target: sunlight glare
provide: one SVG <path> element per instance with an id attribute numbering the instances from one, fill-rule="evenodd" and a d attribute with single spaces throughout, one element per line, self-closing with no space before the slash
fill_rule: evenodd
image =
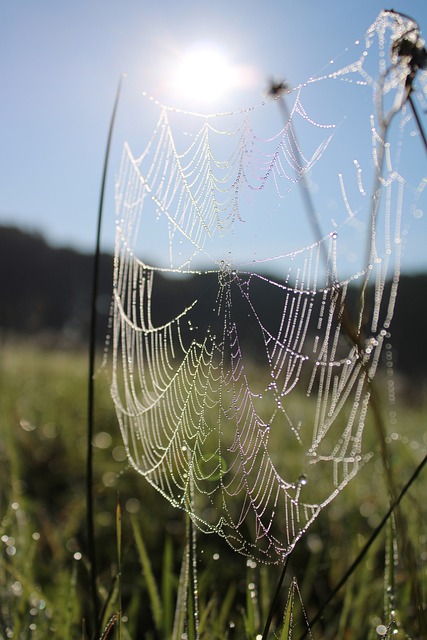
<path id="1" fill-rule="evenodd" d="M 196 102 L 205 104 L 215 102 L 223 97 L 236 83 L 237 77 L 237 71 L 228 61 L 224 53 L 212 46 L 206 45 L 197 45 L 188 50 L 183 56 L 179 63 L 174 77 L 173 88 L 177 96 Z"/>

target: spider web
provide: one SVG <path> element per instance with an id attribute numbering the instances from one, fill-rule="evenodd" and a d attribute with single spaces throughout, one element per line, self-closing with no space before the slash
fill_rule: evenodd
<path id="1" fill-rule="evenodd" d="M 220 534 L 235 550 L 269 562 L 281 562 L 325 506 L 347 485 L 370 456 L 362 447 L 371 388 L 382 352 L 387 345 L 400 273 L 402 211 L 407 198 L 421 198 L 423 182 L 403 177 L 405 147 L 415 128 L 403 100 L 403 85 L 408 71 L 397 61 L 387 62 L 392 43 L 414 24 L 384 11 L 366 33 L 365 48 L 358 42 L 345 53 L 351 60 L 343 66 L 332 63 L 326 73 L 314 77 L 277 100 L 286 101 L 289 109 L 282 123 L 274 100 L 233 113 L 204 116 L 168 108 L 152 100 L 150 104 L 158 113 L 157 125 L 143 153 L 137 157 L 126 144 L 116 188 L 116 243 L 114 276 L 113 359 L 112 394 L 129 460 L 134 468 L 176 507 L 186 510 L 202 532 Z M 300 186 L 316 195 L 316 179 L 324 194 L 329 186 L 334 206 L 318 215 L 327 234 L 313 239 L 301 202 Z M 363 138 L 363 151 L 344 174 L 335 169 L 336 158 L 349 131 Z M 312 115 L 320 88 L 335 105 L 336 121 Z M 365 108 L 347 116 L 352 93 L 363 92 Z M 167 281 L 170 294 L 166 303 L 159 296 Z M 397 113 L 392 126 L 387 120 L 387 109 Z M 375 175 L 373 195 L 369 174 L 372 165 Z"/>

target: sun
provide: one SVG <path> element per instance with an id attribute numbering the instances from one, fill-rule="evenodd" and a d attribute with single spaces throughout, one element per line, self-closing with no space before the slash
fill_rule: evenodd
<path id="1" fill-rule="evenodd" d="M 238 79 L 237 69 L 229 61 L 225 53 L 213 45 L 205 44 L 192 45 L 178 60 L 173 80 L 173 91 L 177 97 L 193 103 L 206 104 L 216 103 L 235 87 Z"/>

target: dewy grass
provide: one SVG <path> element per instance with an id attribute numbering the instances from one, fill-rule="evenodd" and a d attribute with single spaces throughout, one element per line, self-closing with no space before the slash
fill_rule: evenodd
<path id="1" fill-rule="evenodd" d="M 392 503 L 379 524 L 374 530 L 362 549 L 340 580 L 319 609 L 316 615 L 309 623 L 312 628 L 320 619 L 325 609 L 334 597 L 342 588 L 360 565 L 369 550 L 387 523 L 393 523 L 393 514 L 403 498 L 418 477 L 424 467 L 427 463 L 427 454 L 418 466 L 393 503 Z M 416 562 L 414 562 L 407 568 L 412 582 L 413 576 L 419 586 L 418 568 Z M 390 558 L 390 550 L 386 548 L 386 557 Z M 424 607 L 419 613 L 423 617 Z M 396 540 L 394 536 L 393 545 Z"/>
<path id="2" fill-rule="evenodd" d="M 163 620 L 163 626 L 169 636 L 171 632 L 173 624 L 174 600 L 174 585 L 173 562 L 173 549 L 170 537 L 168 536 L 165 541 L 163 554 L 162 575 L 162 586 L 161 590 L 162 598 Z"/>
<path id="3" fill-rule="evenodd" d="M 15 639 L 28 630 L 28 620 L 38 626 L 31 639 L 50 637 L 81 639 L 81 621 L 86 615 L 87 575 L 81 550 L 84 485 L 80 476 L 85 453 L 84 404 L 84 354 L 60 354 L 18 344 L 3 351 L 2 367 L 9 375 L 3 376 L 2 401 L 5 408 L 0 427 L 1 482 L 0 491 L 3 508 L 1 536 L 15 539 L 15 555 L 3 554 L 0 570 L 0 609 L 5 639 L 5 629 L 15 628 Z M 147 584 L 141 574 L 131 518 L 136 522 L 149 553 L 152 574 L 163 611 L 174 609 L 179 575 L 173 552 L 182 553 L 186 527 L 179 515 L 157 498 L 158 494 L 140 481 L 138 475 L 123 470 L 123 464 L 112 457 L 120 443 L 113 410 L 108 404 L 108 390 L 98 378 L 96 409 L 105 430 L 111 431 L 112 439 L 108 448 L 94 448 L 95 469 L 94 484 L 96 495 L 100 594 L 110 592 L 117 576 L 117 530 L 115 518 L 118 488 L 121 496 L 121 570 L 123 609 L 123 638 L 147 638 L 155 632 Z M 337 583 L 346 558 L 356 558 L 378 524 L 386 503 L 381 467 L 373 462 L 360 472 L 360 478 L 318 522 L 318 526 L 296 550 L 290 561 L 282 595 L 285 601 L 292 575 L 296 575 L 303 589 L 303 600 L 309 619 L 314 617 L 320 595 Z M 244 637 L 244 616 L 265 622 L 265 600 L 270 603 L 278 572 L 276 567 L 253 566 L 248 579 L 245 559 L 231 551 L 213 536 L 202 536 L 198 558 L 201 639 Z M 387 622 L 383 616 L 385 583 L 382 540 L 379 534 L 352 576 L 323 613 L 325 619 L 312 627 L 312 638 L 335 637 L 341 616 L 348 638 L 367 638 L 373 625 Z M 412 468 L 419 463 L 424 445 L 419 428 L 427 407 L 425 398 L 418 407 L 401 405 L 395 407 L 406 433 L 390 443 L 395 478 L 410 478 Z M 418 580 L 426 587 L 423 532 L 426 514 L 424 474 L 419 473 L 406 492 L 412 502 L 401 501 L 407 516 L 408 535 L 417 546 Z M 396 582 L 396 603 L 401 623 L 411 633 L 410 594 L 398 578 Z M 247 611 L 246 598 L 249 581 L 254 584 L 258 593 L 253 612 Z M 275 610 L 269 639 L 282 632 L 282 620 Z M 105 613 L 105 626 L 118 609 L 114 593 Z M 315 564 L 310 583 L 304 583 L 305 568 L 314 556 Z M 181 604 L 185 601 L 188 585 L 187 577 L 181 582 Z M 375 448 L 375 437 L 369 429 L 367 446 Z M 107 639 L 118 636 L 117 620 Z M 167 629 L 171 630 L 171 614 L 165 615 Z M 9 452 L 16 460 L 8 471 Z M 395 566 L 395 577 L 401 576 L 401 565 Z M 301 634 L 301 626 L 294 629 L 295 639 Z M 348 592 L 346 609 L 340 604 Z M 45 609 L 34 606 L 44 600 Z M 6 451 L 5 434 L 10 436 Z M 185 617 L 186 609 L 181 606 L 180 613 Z M 28 612 L 37 608 L 36 617 Z M 19 510 L 12 508 L 18 502 Z"/>
<path id="4" fill-rule="evenodd" d="M 294 601 L 295 595 L 294 582 L 292 582 L 289 590 L 287 603 L 286 603 L 282 629 L 279 640 L 291 640 L 293 632 L 293 619 Z"/>
<path id="5" fill-rule="evenodd" d="M 169 616 L 164 616 L 163 606 L 157 586 L 149 556 L 136 518 L 132 516 L 131 521 L 134 539 L 146 584 L 153 616 L 154 626 L 159 635 L 166 637 L 170 634 L 171 628 L 171 621 Z M 165 602 L 169 602 L 169 595 L 165 590 L 163 593 Z"/>

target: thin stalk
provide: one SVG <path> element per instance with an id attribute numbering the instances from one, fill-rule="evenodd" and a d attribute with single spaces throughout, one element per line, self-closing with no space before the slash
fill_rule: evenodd
<path id="1" fill-rule="evenodd" d="M 112 136 L 123 76 L 119 80 L 108 134 L 102 178 L 98 214 L 96 243 L 94 259 L 90 318 L 89 355 L 88 390 L 87 440 L 86 487 L 87 523 L 88 554 L 90 566 L 90 583 L 92 607 L 94 638 L 99 635 L 99 615 L 100 607 L 96 588 L 97 568 L 95 545 L 94 513 L 93 478 L 93 449 L 92 445 L 94 429 L 94 382 L 96 339 L 96 303 L 98 292 L 98 285 L 100 254 L 100 243 L 104 198 L 106 181 Z"/>
<path id="2" fill-rule="evenodd" d="M 427 153 L 427 140 L 426 135 L 423 129 L 422 124 L 419 117 L 411 92 L 409 92 L 408 96 L 408 100 L 410 104 L 411 108 L 417 124 L 423 142 Z"/>
<path id="3" fill-rule="evenodd" d="M 312 233 L 316 242 L 319 242 L 320 250 L 323 254 L 323 258 L 326 265 L 327 261 L 327 254 L 323 243 L 321 242 L 322 238 L 322 233 L 320 225 L 311 196 L 310 189 L 303 170 L 303 160 L 297 142 L 295 130 L 293 134 L 295 142 L 293 145 L 293 151 L 296 157 L 297 163 L 301 168 L 301 172 L 298 180 L 302 197 L 306 211 L 308 220 L 312 230 Z M 282 94 L 278 93 L 276 97 L 282 116 L 286 128 L 288 121 L 291 128 L 290 114 Z"/>
<path id="4" fill-rule="evenodd" d="M 362 366 L 370 392 L 370 402 L 380 445 L 382 463 L 384 468 L 389 499 L 391 506 L 381 525 L 381 529 L 394 510 L 401 530 L 405 533 L 404 519 L 399 507 L 401 497 L 397 498 L 397 491 L 390 464 L 390 457 L 386 441 L 386 428 L 381 414 L 379 401 L 375 386 L 369 374 L 368 365 L 362 361 Z M 347 304 L 345 300 L 339 300 L 337 306 L 342 327 L 345 334 L 356 348 L 361 357 L 364 350 L 362 335 L 363 321 L 358 327 L 351 317 Z M 307 216 L 316 239 L 322 249 L 322 256 L 326 267 L 328 259 L 322 240 L 321 229 L 304 174 L 302 174 L 300 184 Z M 384 147 L 380 147 L 380 159 L 376 175 L 372 200 L 371 221 L 371 238 L 367 245 L 367 265 L 373 259 L 373 244 L 377 214 L 379 206 L 379 194 L 378 190 L 379 178 L 382 174 L 382 166 L 384 155 Z M 283 83 L 272 87 L 271 94 L 276 96 L 285 124 L 291 119 L 282 94 L 287 86 Z M 381 117 L 384 141 L 392 119 L 402 105 L 389 113 L 387 118 Z M 403 532 L 404 546 L 404 554 L 406 562 L 410 566 L 413 554 L 411 546 Z M 336 592 L 350 576 L 359 563 L 355 562 L 349 569 L 341 582 L 322 608 L 321 612 Z M 422 137 L 425 143 L 425 136 L 409 91 L 408 97 Z M 301 156 L 294 132 L 295 143 L 294 150 L 298 162 L 301 166 Z M 412 583 L 415 601 L 420 602 L 418 590 Z M 360 295 L 361 302 L 367 283 L 367 278 L 362 287 Z M 367 547 L 366 552 L 375 538 L 377 533 Z M 272 607 L 269 612 L 272 616 Z"/>
<path id="5" fill-rule="evenodd" d="M 281 589 L 283 584 L 287 569 L 290 554 L 288 554 L 285 561 L 276 589 L 269 611 L 268 617 L 263 631 L 262 640 L 267 640 L 274 613 L 279 601 Z"/>
<path id="6" fill-rule="evenodd" d="M 319 621 L 323 612 L 327 606 L 347 581 L 357 568 L 374 542 L 405 495 L 417 478 L 422 470 L 427 464 L 427 454 L 416 468 L 412 475 L 402 489 L 397 497 L 390 506 L 379 524 L 372 533 L 370 537 L 356 558 L 344 574 L 338 583 L 328 597 L 323 603 L 315 616 L 309 623 L 309 629 Z M 306 630 L 299 639 L 302 640 L 307 636 Z"/>
<path id="7" fill-rule="evenodd" d="M 187 534 L 189 537 L 189 583 L 188 634 L 190 639 L 199 640 L 199 620 L 198 597 L 197 564 L 197 542 L 195 525 L 189 514 L 187 516 L 188 529 Z M 190 508 L 192 513 L 195 513 L 194 496 L 194 482 L 193 475 L 191 471 L 191 460 L 190 453 L 188 453 L 188 460 L 190 476 Z"/>
<path id="8" fill-rule="evenodd" d="M 190 543 L 189 548 L 189 577 L 188 622 L 188 635 L 190 640 L 199 640 L 199 621 L 198 598 L 197 564 L 196 534 L 195 526 L 190 516 L 187 516 L 189 528 L 188 534 Z"/>
<path id="9" fill-rule="evenodd" d="M 105 628 L 102 633 L 102 634 L 99 638 L 99 640 L 107 640 L 107 639 L 110 634 L 120 616 L 120 612 L 116 612 L 111 615 L 111 616 L 108 621 Z"/>
<path id="10" fill-rule="evenodd" d="M 116 533 L 117 555 L 117 560 L 118 566 L 117 570 L 118 578 L 118 598 L 119 602 L 118 621 L 118 640 L 122 640 L 122 582 L 121 578 L 122 564 L 121 560 L 122 538 L 122 518 L 120 500 L 118 495 L 116 511 Z"/>
<path id="11" fill-rule="evenodd" d="M 183 555 L 179 580 L 178 583 L 178 589 L 173 629 L 172 636 L 173 640 L 179 640 L 184 632 L 186 616 L 186 612 L 188 607 L 190 559 L 189 546 L 189 538 L 186 534 L 186 544 Z M 188 529 L 188 522 L 186 522 L 187 531 Z M 186 518 L 189 518 L 188 513 Z"/>

